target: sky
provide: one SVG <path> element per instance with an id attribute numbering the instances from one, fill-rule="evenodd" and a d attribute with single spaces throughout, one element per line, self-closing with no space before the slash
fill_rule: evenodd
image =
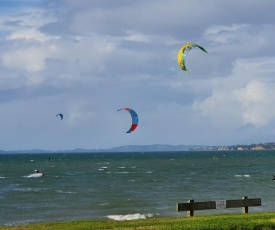
<path id="1" fill-rule="evenodd" d="M 103 149 L 127 145 L 144 145 L 159 144 L 182 145 L 230 145 L 275 142 L 275 48 L 274 44 L 275 30 L 275 1 L 265 0 L 260 1 L 252 0 L 150 0 L 139 0 L 133 1 L 113 0 L 0 0 L 0 150 L 25 150 L 29 149 L 66 150 L 78 148 L 91 149 Z M 177 55 L 180 48 L 190 41 L 206 48 L 208 54 L 195 47 L 189 52 L 186 61 L 189 74 L 181 70 L 177 62 Z M 139 117 L 139 125 L 133 133 L 126 133 L 131 125 L 131 115 L 126 111 L 116 111 L 126 107 L 134 109 Z M 65 118 L 56 117 L 57 113 L 62 113 Z"/>

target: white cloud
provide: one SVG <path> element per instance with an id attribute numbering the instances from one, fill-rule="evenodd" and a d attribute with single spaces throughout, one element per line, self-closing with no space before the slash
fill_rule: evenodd
<path id="1" fill-rule="evenodd" d="M 39 1 L 35 7 L 21 5 L 21 7 L 4 10 L 0 17 L 0 81 L 0 100 L 1 120 L 11 120 L 17 123 L 12 127 L 18 131 L 15 137 L 4 123 L 1 124 L 3 144 L 0 148 L 18 148 L 13 145 L 5 145 L 8 136 L 13 137 L 12 143 L 23 148 L 39 148 L 43 146 L 62 149 L 81 147 L 95 148 L 137 143 L 142 144 L 168 143 L 179 144 L 216 144 L 238 140 L 250 143 L 267 137 L 274 121 L 275 112 L 273 108 L 275 63 L 273 43 L 275 32 L 273 7 L 275 3 L 265 0 L 261 2 L 252 0 L 230 1 L 195 0 L 191 1 L 174 0 L 136 1 L 121 1 L 85 0 L 81 1 L 67 0 L 52 0 L 50 1 Z M 135 108 L 140 116 L 140 125 L 134 134 L 125 136 L 125 131 L 129 127 L 124 118 L 116 124 L 116 109 L 129 106 Z M 194 42 L 206 48 L 207 54 L 195 49 L 188 57 L 187 63 L 190 74 L 185 74 L 177 65 L 177 53 L 180 47 L 187 42 Z M 56 125 L 52 119 L 59 112 L 64 112 L 64 120 Z M 20 110 L 27 108 L 23 115 L 28 119 L 22 126 Z M 53 141 L 52 133 L 62 133 L 62 138 Z M 43 139 L 35 133 L 45 129 Z M 36 138 L 35 142 L 26 142 L 29 136 Z M 255 10 L 262 17 L 255 17 Z M 34 115 L 30 120 L 29 114 Z"/>
<path id="2" fill-rule="evenodd" d="M 149 42 L 149 36 L 147 36 L 144 34 L 132 31 L 127 31 L 126 34 L 127 32 L 127 37 L 126 35 L 125 40 L 133 41 L 138 42 Z"/>
<path id="3" fill-rule="evenodd" d="M 23 70 L 30 72 L 38 71 L 42 71 L 45 67 L 45 59 L 50 57 L 55 56 L 58 51 L 58 48 L 54 45 L 51 45 L 47 46 L 32 46 L 24 48 L 15 49 L 1 55 L 1 60 L 4 65 L 10 68 L 22 69 Z"/>
<path id="4" fill-rule="evenodd" d="M 270 108 L 272 108 L 273 102 L 272 98 L 274 98 L 275 94 L 273 87 L 275 86 L 274 81 L 271 85 L 258 81 L 253 80 L 247 84 L 244 88 L 234 91 L 233 93 L 237 101 L 241 103 L 243 110 L 243 120 L 244 124 L 252 124 L 256 126 L 262 126 L 268 123 L 275 115 L 275 110 Z"/>
<path id="5" fill-rule="evenodd" d="M 35 28 L 32 28 L 30 29 L 17 30 L 11 33 L 6 39 L 9 40 L 21 40 L 19 39 L 30 41 L 35 41 L 42 42 L 40 43 L 46 42 L 53 39 L 56 40 L 60 38 L 57 36 L 50 36 L 46 35 L 43 33 L 39 31 Z"/>
<path id="6" fill-rule="evenodd" d="M 215 79 L 214 81 L 210 81 L 208 86 L 212 91 L 211 95 L 204 99 L 196 101 L 193 106 L 194 109 L 200 111 L 201 115 L 209 118 L 215 125 L 229 129 L 234 129 L 242 127 L 244 125 L 251 124 L 256 127 L 260 127 L 265 125 L 272 121 L 275 117 L 275 110 L 273 105 L 274 103 L 272 99 L 275 95 L 274 89 L 275 85 L 275 80 L 270 77 L 275 74 L 275 59 L 272 58 L 273 68 L 265 72 L 265 66 L 270 64 L 271 60 L 270 58 L 265 58 L 259 59 L 238 60 L 231 75 L 226 78 Z"/>
<path id="7" fill-rule="evenodd" d="M 234 24 L 236 25 L 229 26 L 215 25 L 209 28 L 205 31 L 205 35 L 220 34 L 218 33 L 226 32 L 230 32 L 240 30 L 248 26 L 249 25 L 244 24 L 242 25 L 238 24 L 240 25 Z"/>
<path id="8" fill-rule="evenodd" d="M 212 26 L 206 30 L 204 36 L 209 40 L 219 43 L 229 43 L 235 41 L 237 36 L 236 35 L 237 32 L 243 32 L 241 31 L 250 26 L 243 24 L 245 25 L 241 25 L 223 26 L 222 25 L 218 26 L 219 25 Z"/>

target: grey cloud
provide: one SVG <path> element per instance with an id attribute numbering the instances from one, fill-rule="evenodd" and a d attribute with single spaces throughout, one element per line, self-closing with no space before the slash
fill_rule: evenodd
<path id="1" fill-rule="evenodd" d="M 0 23 L 6 29 L 0 33 L 0 81 L 0 98 L 1 120 L 7 121 L 1 127 L 6 136 L 2 135 L 3 144 L 0 148 L 8 149 L 14 147 L 7 137 L 12 136 L 17 148 L 35 148 L 64 149 L 81 147 L 92 148 L 113 147 L 126 144 L 153 144 L 158 143 L 171 144 L 233 144 L 268 139 L 274 125 L 273 112 L 270 108 L 270 102 L 258 105 L 266 114 L 264 122 L 251 126 L 243 122 L 244 114 L 247 122 L 258 118 L 260 113 L 254 111 L 252 106 L 244 105 L 241 101 L 250 102 L 251 82 L 261 82 L 266 87 L 265 91 L 272 95 L 274 68 L 274 50 L 272 45 L 275 31 L 272 24 L 274 17 L 274 3 L 270 1 L 225 1 L 184 1 L 180 0 L 124 1 L 85 0 L 81 1 L 67 0 L 42 0 L 32 8 L 17 10 L 15 15 L 0 15 Z M 123 115 L 117 114 L 116 109 L 127 106 L 135 108 L 140 115 L 140 126 L 132 136 L 125 136 Z M 209 53 L 204 53 L 199 50 L 192 50 L 188 55 L 187 64 L 191 74 L 184 73 L 177 64 L 177 55 L 179 48 L 186 42 L 195 42 L 205 47 Z M 27 39 L 23 36 L 8 40 L 8 36 L 26 28 L 41 32 L 33 35 L 41 35 L 44 39 Z M 54 119 L 57 111 L 67 115 L 62 124 L 56 124 Z M 28 52 L 19 59 L 18 53 L 28 48 L 36 52 Z M 12 64 L 8 65 L 3 60 L 4 55 L 8 55 Z M 40 65 L 32 71 L 28 71 L 27 64 L 30 69 L 38 60 Z M 52 133 L 65 137 L 56 141 Z M 43 129 L 43 138 L 36 134 Z M 26 12 L 34 13 L 29 17 Z M 38 21 L 34 22 L 35 14 Z M 254 116 L 248 117 L 249 112 Z M 29 140 L 34 139 L 35 143 Z"/>

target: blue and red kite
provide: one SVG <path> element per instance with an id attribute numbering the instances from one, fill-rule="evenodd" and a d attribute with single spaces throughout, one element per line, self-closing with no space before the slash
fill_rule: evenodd
<path id="1" fill-rule="evenodd" d="M 138 117 L 137 113 L 133 110 L 129 108 L 123 108 L 116 111 L 124 110 L 128 111 L 130 114 L 132 118 L 132 124 L 130 128 L 126 133 L 130 133 L 136 129 L 138 125 Z"/>

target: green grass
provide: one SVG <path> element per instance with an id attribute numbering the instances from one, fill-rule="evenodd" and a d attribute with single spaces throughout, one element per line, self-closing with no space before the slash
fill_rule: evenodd
<path id="1" fill-rule="evenodd" d="M 57 223 L 48 223 L 25 225 L 20 226 L 0 227 L 0 230 L 71 230 L 103 230 L 107 229 L 124 230 L 166 230 L 173 229 L 180 230 L 178 229 L 195 230 L 265 230 L 270 230 L 275 229 L 275 213 L 271 212 L 266 213 L 235 214 L 212 215 L 192 217 L 174 218 L 154 218 L 143 220 L 119 221 L 77 221 Z"/>

